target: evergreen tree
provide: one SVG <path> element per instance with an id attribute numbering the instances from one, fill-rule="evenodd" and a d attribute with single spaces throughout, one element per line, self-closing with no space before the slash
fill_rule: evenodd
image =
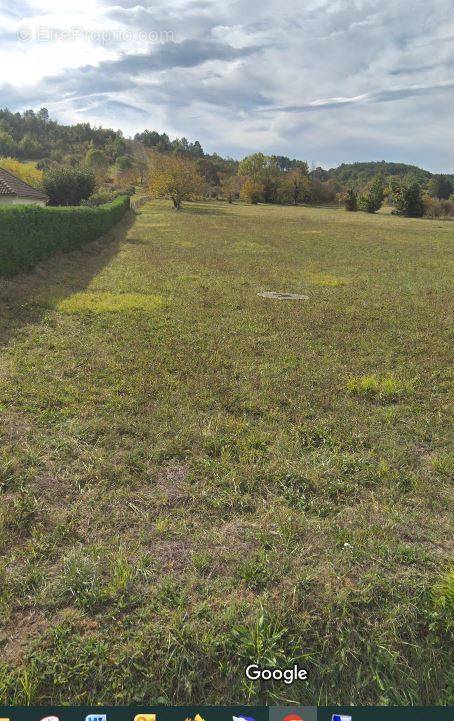
<path id="1" fill-rule="evenodd" d="M 408 184 L 403 184 L 394 190 L 393 200 L 397 214 L 407 217 L 422 217 L 424 213 L 424 205 L 421 193 L 421 189 L 419 184 L 415 182 Z"/>
<path id="2" fill-rule="evenodd" d="M 384 187 L 385 187 L 383 175 L 377 174 L 373 180 L 367 185 L 360 197 L 359 204 L 360 209 L 366 212 L 373 213 L 377 212 L 382 207 L 384 199 Z"/>
<path id="3" fill-rule="evenodd" d="M 347 211 L 354 212 L 358 210 L 358 201 L 356 192 L 352 189 L 349 189 L 345 198 L 345 208 Z"/>

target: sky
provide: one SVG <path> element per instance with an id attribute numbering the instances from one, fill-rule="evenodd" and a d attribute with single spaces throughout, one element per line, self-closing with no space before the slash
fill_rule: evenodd
<path id="1" fill-rule="evenodd" d="M 256 151 L 299 158 L 326 167 L 354 161 L 383 160 L 412 163 L 436 172 L 454 172 L 454 23 L 453 0 L 235 0 L 19 0 L 0 0 L 0 106 L 16 110 L 46 106 L 52 117 L 64 123 L 86 122 L 122 130 L 128 136 L 147 128 L 201 142 L 206 151 L 239 158 Z"/>

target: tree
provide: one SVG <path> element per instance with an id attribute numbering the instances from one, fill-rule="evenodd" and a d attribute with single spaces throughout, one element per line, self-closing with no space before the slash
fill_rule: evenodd
<path id="1" fill-rule="evenodd" d="M 238 174 L 241 175 L 246 176 L 255 181 L 261 181 L 266 171 L 270 158 L 259 152 L 246 157 L 239 163 Z"/>
<path id="2" fill-rule="evenodd" d="M 100 171 L 105 171 L 109 165 L 109 161 L 107 156 L 102 150 L 90 147 L 86 154 L 85 158 L 85 162 L 86 166 L 95 172 Z"/>
<path id="3" fill-rule="evenodd" d="M 135 140 L 131 142 L 133 150 L 139 181 L 142 184 L 147 173 L 150 156 L 150 151 L 139 141 Z"/>
<path id="4" fill-rule="evenodd" d="M 197 172 L 203 177 L 208 185 L 219 186 L 220 181 L 216 164 L 212 160 L 205 158 L 201 158 L 197 160 L 196 165 Z"/>
<path id="5" fill-rule="evenodd" d="M 47 108 L 43 107 L 37 112 L 37 117 L 44 125 L 48 123 L 49 121 L 49 113 Z"/>
<path id="6" fill-rule="evenodd" d="M 56 167 L 45 172 L 43 180 L 43 187 L 46 193 L 49 197 L 49 205 L 58 206 L 76 206 L 80 205 L 81 201 L 88 198 L 94 191 L 96 183 L 94 175 L 88 168 L 68 167 Z"/>
<path id="7" fill-rule="evenodd" d="M 288 196 L 291 202 L 295 205 L 301 202 L 308 200 L 310 196 L 310 181 L 305 171 L 304 173 L 304 166 L 297 166 L 292 170 L 285 174 L 282 180 L 282 184 L 284 192 L 284 197 Z"/>
<path id="8" fill-rule="evenodd" d="M 95 179 L 98 186 L 102 185 L 106 180 L 109 164 L 109 158 L 103 150 L 91 146 L 88 150 L 85 157 L 85 166 L 94 173 Z"/>
<path id="9" fill-rule="evenodd" d="M 359 200 L 359 206 L 361 210 L 370 213 L 375 213 L 382 207 L 384 199 L 384 179 L 381 174 L 377 174 L 373 180 L 368 184 L 362 193 Z"/>
<path id="10" fill-rule="evenodd" d="M 123 171 L 128 170 L 132 168 L 134 163 L 133 162 L 132 158 L 128 156 L 119 156 L 116 160 L 116 165 L 119 170 Z"/>
<path id="11" fill-rule="evenodd" d="M 234 175 L 225 175 L 221 180 L 221 186 L 223 195 L 227 200 L 230 204 L 237 198 L 241 191 L 243 180 L 240 176 Z"/>
<path id="12" fill-rule="evenodd" d="M 393 197 L 394 206 L 397 214 L 409 217 L 422 217 L 424 213 L 424 205 L 422 197 L 420 185 L 416 182 L 412 182 L 408 184 L 403 183 L 394 190 Z"/>
<path id="13" fill-rule="evenodd" d="M 336 182 L 331 179 L 324 181 L 320 180 L 317 176 L 311 176 L 310 183 L 310 202 L 317 203 L 331 203 L 335 201 L 337 192 L 337 187 Z"/>
<path id="14" fill-rule="evenodd" d="M 264 188 L 263 184 L 248 177 L 243 184 L 241 190 L 241 198 L 247 202 L 254 204 L 258 204 L 262 199 L 263 201 Z"/>
<path id="15" fill-rule="evenodd" d="M 240 162 L 238 171 L 239 175 L 246 176 L 251 180 L 253 184 L 261 185 L 262 189 L 261 193 L 265 202 L 271 203 L 276 201 L 279 188 L 280 172 L 276 157 L 267 156 L 262 153 L 255 153 L 245 158 Z"/>
<path id="16" fill-rule="evenodd" d="M 428 191 L 430 196 L 435 198 L 442 199 L 449 199 L 453 191 L 453 186 L 450 179 L 444 175 L 437 175 L 432 177 L 428 184 Z"/>
<path id="17" fill-rule="evenodd" d="M 17 154 L 17 146 L 12 136 L 8 132 L 4 131 L 0 131 L 0 155 L 7 156 L 13 156 Z"/>
<path id="18" fill-rule="evenodd" d="M 35 137 L 28 132 L 20 141 L 18 145 L 18 149 L 21 155 L 25 158 L 36 158 L 40 157 L 43 153 L 43 148 Z"/>
<path id="19" fill-rule="evenodd" d="M 291 159 L 286 156 L 278 156 L 274 155 L 270 157 L 277 164 L 279 171 L 285 173 L 295 169 L 299 168 L 304 175 L 308 175 L 309 170 L 307 162 L 295 159 Z"/>
<path id="20" fill-rule="evenodd" d="M 356 192 L 353 189 L 349 189 L 345 197 L 345 208 L 347 211 L 354 212 L 358 210 L 358 201 Z"/>
<path id="21" fill-rule="evenodd" d="M 166 197 L 172 200 L 174 207 L 178 212 L 181 209 L 183 201 L 191 197 L 202 193 L 204 189 L 204 183 L 202 178 L 197 172 L 193 161 L 183 157 L 177 155 L 173 156 L 156 156 L 153 160 L 148 184 L 150 194 L 156 197 Z"/>

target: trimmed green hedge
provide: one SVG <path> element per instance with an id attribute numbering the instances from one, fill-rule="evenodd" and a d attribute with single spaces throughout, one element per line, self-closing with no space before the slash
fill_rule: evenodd
<path id="1" fill-rule="evenodd" d="M 31 205 L 0 206 L 0 275 L 6 276 L 32 269 L 37 263 L 58 251 L 69 251 L 80 247 L 104 234 L 124 216 L 130 205 L 129 196 L 120 196 L 110 203 L 95 208 L 81 207 L 43 207 Z"/>

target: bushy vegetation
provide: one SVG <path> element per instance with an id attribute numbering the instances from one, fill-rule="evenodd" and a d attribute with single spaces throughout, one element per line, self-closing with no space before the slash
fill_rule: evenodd
<path id="1" fill-rule="evenodd" d="M 424 214 L 424 204 L 420 187 L 418 183 L 414 182 L 407 183 L 402 182 L 395 185 L 392 192 L 392 199 L 396 214 L 405 216 L 406 217 L 422 217 Z"/>
<path id="2" fill-rule="evenodd" d="M 242 199 L 254 205 L 258 204 L 261 201 L 263 201 L 264 187 L 262 183 L 252 178 L 246 178 L 242 186 L 240 194 Z"/>
<path id="3" fill-rule="evenodd" d="M 134 139 L 142 143 L 147 147 L 163 153 L 171 152 L 173 154 L 191 158 L 200 158 L 204 156 L 204 152 L 199 141 L 190 142 L 185 138 L 177 138 L 171 141 L 166 133 L 161 134 L 155 131 L 146 130 L 141 133 L 137 133 Z"/>
<path id="4" fill-rule="evenodd" d="M 356 192 L 350 188 L 347 192 L 344 202 L 346 210 L 350 212 L 354 212 L 358 210 L 358 200 Z"/>
<path id="5" fill-rule="evenodd" d="M 96 184 L 95 176 L 88 168 L 68 167 L 61 166 L 52 168 L 44 174 L 42 185 L 49 198 L 49 206 L 76 206 L 80 205 L 81 201 L 87 199 L 94 192 Z"/>
<path id="6" fill-rule="evenodd" d="M 319 170 L 309 171 L 307 162 L 288 158 L 281 156 L 268 156 L 262 153 L 256 153 L 243 159 L 238 166 L 238 175 L 241 180 L 241 195 L 244 200 L 253 204 L 260 202 L 278 204 L 321 203 L 331 203 L 335 201 L 340 187 L 330 179 L 321 179 Z"/>
<path id="7" fill-rule="evenodd" d="M 359 208 L 364 211 L 370 213 L 375 213 L 382 207 L 385 195 L 384 191 L 385 187 L 385 182 L 382 175 L 377 175 L 374 179 L 367 184 L 359 198 Z"/>
<path id="8" fill-rule="evenodd" d="M 5 155 L 29 159 L 47 159 L 53 161 L 71 164 L 81 163 L 90 147 L 101 148 L 113 163 L 117 157 L 126 154 L 127 142 L 120 131 L 98 127 L 93 127 L 88 123 L 81 123 L 71 126 L 65 126 L 51 119 L 46 108 L 42 108 L 37 112 L 30 109 L 20 113 L 14 113 L 6 109 L 0 109 L 0 155 Z"/>
<path id="9" fill-rule="evenodd" d="M 454 199 L 450 200 L 442 200 L 429 197 L 425 197 L 423 201 L 424 205 L 424 216 L 430 218 L 445 218 L 450 219 L 454 218 Z"/>
<path id="10" fill-rule="evenodd" d="M 120 131 L 91 127 L 88 123 L 64 126 L 50 119 L 46 108 L 36 112 L 29 110 L 19 114 L 0 109 L 0 154 L 16 159 L 37 160 L 38 169 L 51 172 L 55 169 L 73 167 L 90 170 L 95 176 L 96 192 L 104 192 L 111 183 L 123 188 L 144 184 L 152 158 L 156 156 L 181 158 L 194 163 L 194 171 L 203 181 L 205 198 L 222 198 L 231 203 L 240 196 L 248 203 L 333 205 L 344 203 L 347 210 L 354 210 L 356 193 L 358 209 L 375 214 L 387 198 L 389 203 L 396 201 L 396 213 L 419 218 L 421 210 L 417 186 L 424 201 L 424 216 L 429 217 L 451 217 L 450 207 L 446 205 L 453 192 L 454 176 L 433 174 L 416 166 L 382 161 L 345 164 L 329 170 L 319 167 L 309 168 L 306 161 L 285 156 L 254 153 L 240 161 L 205 152 L 200 142 L 181 138 L 170 139 L 167 134 L 147 129 L 128 140 Z M 402 192 L 394 193 L 396 187 L 402 188 Z"/>
<path id="11" fill-rule="evenodd" d="M 432 197 L 437 199 L 446 200 L 450 198 L 454 191 L 454 186 L 451 178 L 445 175 L 440 174 L 432 177 L 429 181 L 427 185 L 428 194 Z"/>
<path id="12" fill-rule="evenodd" d="M 75 249 L 107 232 L 125 213 L 129 207 L 129 197 L 120 197 L 111 203 L 97 208 L 81 208 L 73 207 L 57 208 L 28 205 L 0 206 L 0 274 L 7 276 L 33 268 L 40 261 L 58 251 L 66 251 Z"/>
<path id="13" fill-rule="evenodd" d="M 386 178 L 401 179 L 409 175 L 413 177 L 422 185 L 428 182 L 432 176 L 430 172 L 413 165 L 381 161 L 376 162 L 364 162 L 344 163 L 339 166 L 328 171 L 328 177 L 332 177 L 345 184 L 352 184 L 356 187 L 364 186 L 378 174 Z"/>
<path id="14" fill-rule="evenodd" d="M 7 157 L 0 157 L 0 167 L 8 171 L 33 187 L 38 188 L 42 188 L 43 172 L 37 166 L 35 162 L 30 162 L 21 161 L 15 158 Z"/>

